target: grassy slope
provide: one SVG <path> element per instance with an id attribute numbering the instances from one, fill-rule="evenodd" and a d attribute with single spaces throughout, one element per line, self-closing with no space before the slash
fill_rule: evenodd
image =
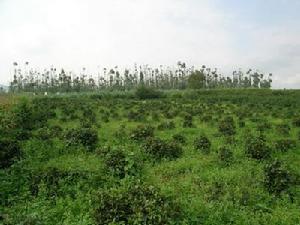
<path id="1" fill-rule="evenodd" d="M 197 96 L 193 93 L 185 92 L 182 97 L 180 93 L 169 93 L 166 101 L 172 106 L 171 110 L 179 109 L 179 114 L 171 120 L 177 125 L 175 129 L 159 131 L 155 129 L 155 135 L 163 139 L 170 139 L 174 134 L 181 133 L 187 138 L 187 144 L 183 145 L 184 153 L 179 159 L 171 161 L 154 162 L 143 153 L 140 144 L 132 142 L 128 138 L 130 131 L 139 124 L 150 124 L 155 127 L 162 121 L 167 120 L 160 111 L 161 121 L 152 120 L 151 113 L 140 121 L 134 122 L 127 119 L 128 110 L 123 107 L 129 103 L 131 110 L 148 109 L 150 103 L 154 105 L 158 104 L 161 100 L 139 101 L 128 99 L 123 99 L 114 100 L 116 104 L 111 106 L 109 100 L 91 100 L 90 96 L 81 95 L 77 101 L 90 104 L 97 115 L 97 120 L 100 125 L 94 127 L 98 130 L 100 139 L 99 146 L 118 146 L 128 153 L 134 153 L 143 163 L 143 167 L 140 173 L 140 179 L 160 188 L 163 193 L 170 196 L 180 203 L 182 207 L 186 224 L 300 224 L 300 191 L 299 186 L 295 188 L 295 200 L 292 204 L 287 194 L 277 199 L 266 191 L 263 185 L 263 168 L 266 162 L 260 162 L 246 157 L 244 153 L 244 137 L 249 134 L 249 130 L 256 133 L 258 123 L 252 122 L 249 118 L 245 119 L 246 127 L 242 128 L 237 127 L 236 141 L 232 144 L 227 144 L 225 138 L 218 135 L 217 122 L 225 113 L 217 113 L 214 109 L 221 108 L 234 117 L 237 124 L 237 117 L 234 111 L 238 112 L 248 104 L 254 104 L 258 102 L 269 102 L 274 107 L 270 110 L 258 109 L 250 105 L 248 110 L 253 110 L 252 117 L 259 117 L 271 123 L 273 128 L 265 132 L 269 144 L 273 144 L 275 140 L 283 138 L 281 134 L 276 133 L 275 124 L 286 123 L 291 124 L 291 119 L 286 115 L 299 113 L 300 105 L 297 99 L 300 95 L 298 91 L 287 93 L 282 97 L 280 93 L 275 95 L 258 91 L 247 92 L 239 91 L 218 91 L 214 92 L 204 92 Z M 10 175 L 6 171 L 5 180 L 8 189 L 13 187 L 24 189 L 16 191 L 17 195 L 10 194 L 11 202 L 8 207 L 3 208 L 5 220 L 12 223 L 31 222 L 45 224 L 93 224 L 92 211 L 92 202 L 94 194 L 100 189 L 117 183 L 116 178 L 111 177 L 104 167 L 102 156 L 94 152 L 87 152 L 84 148 L 79 146 L 66 150 L 63 141 L 56 138 L 49 143 L 42 140 L 31 139 L 23 143 L 23 160 L 15 164 Z M 62 194 L 53 199 L 47 198 L 45 192 L 34 198 L 29 194 L 24 180 L 24 185 L 19 181 L 10 182 L 17 170 L 33 173 L 45 170 L 45 168 L 57 168 L 61 171 L 84 174 L 78 182 L 66 184 L 60 186 Z M 183 128 L 180 113 L 202 103 L 203 109 L 203 114 L 213 116 L 211 121 L 201 121 L 201 114 L 194 115 L 194 128 Z M 281 159 L 299 174 L 300 156 L 300 144 L 298 139 L 296 147 L 286 153 L 274 152 L 272 157 Z M 196 151 L 193 146 L 193 141 L 201 133 L 205 133 L 212 142 L 212 152 L 207 155 Z M 228 146 L 234 151 L 234 159 L 230 166 L 223 166 L 218 159 L 218 148 L 224 145 Z M 48 121 L 49 126 L 55 124 L 65 128 L 76 127 L 80 126 L 80 119 L 63 121 L 59 119 L 63 116 L 57 108 L 57 118 Z M 118 118 L 110 117 L 109 122 L 104 122 L 100 108 L 118 113 Z M 127 132 L 123 141 L 115 137 L 115 133 L 119 128 L 120 124 L 124 124 Z M 300 128 L 293 128 L 287 137 L 296 140 Z M 284 106 L 288 102 L 297 103 L 294 107 Z M 278 113 L 273 117 L 272 112 Z M 215 108 L 211 104 L 218 106 Z"/>

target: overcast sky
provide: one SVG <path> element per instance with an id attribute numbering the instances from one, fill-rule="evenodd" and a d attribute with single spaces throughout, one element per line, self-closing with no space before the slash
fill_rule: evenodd
<path id="1" fill-rule="evenodd" d="M 256 68 L 267 73 L 271 71 L 274 75 L 273 87 L 278 88 L 300 88 L 300 0 L 142 0 L 0 0 L 0 83 L 7 84 L 12 76 L 12 63 L 16 61 L 21 64 L 28 60 L 31 66 L 41 69 L 53 65 L 77 72 L 84 66 L 93 71 L 100 67 L 119 65 L 124 66 L 131 66 L 135 63 L 155 65 L 174 65 L 180 60 L 197 67 L 204 64 L 211 67 L 217 67 L 226 73 L 239 68 Z"/>

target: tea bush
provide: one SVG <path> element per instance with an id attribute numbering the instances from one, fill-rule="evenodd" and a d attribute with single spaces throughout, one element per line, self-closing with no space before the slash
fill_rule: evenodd
<path id="1" fill-rule="evenodd" d="M 180 144 L 186 144 L 187 140 L 186 141 L 186 137 L 181 134 L 176 134 L 172 136 L 172 139 L 176 142 Z"/>
<path id="2" fill-rule="evenodd" d="M 154 135 L 154 128 L 152 126 L 148 125 L 138 125 L 131 133 L 130 138 L 133 140 L 137 141 L 141 141 L 145 140 L 150 137 L 153 137 Z"/>
<path id="3" fill-rule="evenodd" d="M 296 117 L 292 120 L 294 121 L 292 122 L 295 127 L 300 127 L 300 116 Z"/>
<path id="4" fill-rule="evenodd" d="M 80 128 L 76 129 L 70 129 L 66 131 L 65 137 L 68 145 L 81 144 L 89 150 L 93 150 L 95 149 L 99 139 L 97 131 L 90 128 Z"/>
<path id="5" fill-rule="evenodd" d="M 112 188 L 107 190 L 103 190 L 98 193 L 94 205 L 95 205 L 94 214 L 95 223 L 100 225 L 119 224 L 140 224 L 151 225 L 155 224 L 160 225 L 173 224 L 180 219 L 180 215 L 181 211 L 177 204 L 170 198 L 165 196 L 160 193 L 159 189 L 139 182 L 130 182 L 132 183 L 123 185 L 118 188 Z"/>
<path id="6" fill-rule="evenodd" d="M 207 136 L 203 135 L 199 136 L 199 137 L 195 139 L 194 143 L 194 147 L 195 149 L 203 152 L 204 153 L 209 153 L 211 148 L 211 142 L 208 138 Z"/>
<path id="7" fill-rule="evenodd" d="M 231 117 L 227 117 L 225 118 L 220 121 L 218 126 L 219 130 L 220 133 L 226 136 L 226 135 L 230 136 L 235 134 L 236 132 L 235 124 L 233 118 Z"/>
<path id="8" fill-rule="evenodd" d="M 157 129 L 160 130 L 170 130 L 175 128 L 175 123 L 172 121 L 165 121 L 167 122 L 163 122 L 158 125 Z"/>
<path id="9" fill-rule="evenodd" d="M 188 114 L 187 113 L 184 117 L 183 123 L 183 127 L 185 128 L 189 128 L 193 127 L 193 119 L 192 115 Z"/>
<path id="10" fill-rule="evenodd" d="M 269 158 L 271 154 L 271 149 L 267 144 L 266 140 L 264 136 L 260 135 L 261 136 L 251 136 L 246 140 L 245 151 L 246 155 L 254 159 L 261 160 Z"/>
<path id="11" fill-rule="evenodd" d="M 291 129 L 289 125 L 287 124 L 280 124 L 276 126 L 276 130 L 279 134 L 284 135 L 289 135 Z"/>
<path id="12" fill-rule="evenodd" d="M 293 183 L 293 177 L 291 173 L 284 167 L 280 161 L 276 160 L 265 166 L 264 173 L 265 175 L 264 184 L 267 190 L 272 194 L 279 195 L 283 192 L 288 190 L 291 186 Z"/>
<path id="13" fill-rule="evenodd" d="M 244 120 L 239 120 L 238 123 L 239 127 L 242 128 L 246 126 L 246 124 Z"/>
<path id="14" fill-rule="evenodd" d="M 126 173 L 126 169 L 127 163 L 126 154 L 120 149 L 110 149 L 105 156 L 104 161 L 105 166 L 113 175 L 117 176 L 122 179 L 123 178 L 125 177 Z"/>
<path id="15" fill-rule="evenodd" d="M 295 148 L 296 146 L 296 142 L 295 140 L 287 139 L 280 139 L 282 140 L 277 140 L 275 143 L 275 149 L 279 151 L 286 152 L 291 149 Z"/>
<path id="16" fill-rule="evenodd" d="M 183 152 L 182 147 L 175 142 L 173 141 L 168 141 L 162 140 L 158 138 L 148 138 L 146 142 L 143 147 L 146 153 L 147 153 L 154 157 L 154 158 L 159 160 L 160 159 L 164 158 L 171 159 L 175 159 L 181 156 Z"/>
<path id="17" fill-rule="evenodd" d="M 232 163 L 233 158 L 233 154 L 232 150 L 227 147 L 223 146 L 218 149 L 218 156 L 219 160 L 221 163 L 222 164 L 226 165 L 230 165 L 231 161 Z"/>
<path id="18" fill-rule="evenodd" d="M 53 199 L 59 196 L 69 195 L 69 196 L 73 195 L 75 190 L 73 190 L 70 187 L 76 188 L 77 187 L 73 184 L 77 184 L 80 180 L 84 180 L 83 184 L 87 179 L 87 175 L 81 172 L 65 171 L 59 169 L 55 167 L 48 167 L 34 173 L 32 173 L 30 177 L 29 188 L 31 195 L 37 197 L 42 190 L 43 194 L 48 198 Z M 64 192 L 64 188 L 69 185 L 68 192 Z"/>
<path id="19" fill-rule="evenodd" d="M 141 86 L 137 88 L 135 92 L 135 96 L 139 99 L 143 100 L 148 99 L 153 99 L 160 98 L 162 97 L 162 93 L 159 91 L 155 89 L 144 86 Z"/>
<path id="20" fill-rule="evenodd" d="M 271 129 L 272 127 L 271 123 L 269 121 L 265 120 L 261 120 L 260 123 L 257 124 L 257 130 L 261 132 L 263 132 Z"/>
<path id="21" fill-rule="evenodd" d="M 17 141 L 12 139 L 4 138 L 0 138 L 0 169 L 3 169 L 11 166 L 14 162 L 16 160 L 20 157 L 21 151 L 20 147 Z"/>
<path id="22" fill-rule="evenodd" d="M 145 116 L 141 113 L 137 111 L 129 111 L 128 115 L 127 117 L 129 121 L 133 121 L 137 122 L 145 120 Z"/>

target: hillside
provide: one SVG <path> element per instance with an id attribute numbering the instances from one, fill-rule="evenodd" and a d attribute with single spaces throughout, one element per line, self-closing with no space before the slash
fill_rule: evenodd
<path id="1" fill-rule="evenodd" d="M 300 224 L 300 91 L 245 90 L 177 91 L 160 92 L 150 89 L 130 92 L 104 92 L 80 94 L 53 95 L 36 97 L 25 97 L 11 108 L 0 108 L 1 128 L 0 144 L 1 148 L 0 191 L 0 223 L 7 224 L 163 224 L 237 224 L 265 225 L 274 224 L 291 225 Z"/>

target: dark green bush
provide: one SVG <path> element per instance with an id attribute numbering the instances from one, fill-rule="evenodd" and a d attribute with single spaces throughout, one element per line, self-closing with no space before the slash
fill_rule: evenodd
<path id="1" fill-rule="evenodd" d="M 260 123 L 257 124 L 257 130 L 261 132 L 263 132 L 272 128 L 272 126 L 270 122 L 266 120 L 261 120 Z"/>
<path id="2" fill-rule="evenodd" d="M 176 142 L 181 144 L 185 144 L 187 142 L 186 137 L 181 134 L 176 134 L 172 136 L 172 139 Z"/>
<path id="3" fill-rule="evenodd" d="M 160 98 L 162 97 L 162 93 L 159 91 L 155 89 L 147 87 L 142 85 L 143 86 L 138 87 L 135 92 L 135 96 L 139 99 L 143 100 L 148 99 L 153 99 Z"/>
<path id="4" fill-rule="evenodd" d="M 221 147 L 220 147 L 218 151 L 218 155 L 219 161 L 223 164 L 228 165 L 232 162 L 233 158 L 233 154 L 232 150 L 227 147 L 223 146 Z"/>
<path id="5" fill-rule="evenodd" d="M 145 152 L 151 155 L 156 159 L 168 158 L 169 159 L 175 159 L 181 156 L 183 152 L 182 147 L 175 142 L 173 141 L 168 141 L 162 140 L 158 138 L 148 138 L 146 142 L 143 147 L 144 147 Z"/>
<path id="6" fill-rule="evenodd" d="M 240 128 L 246 127 L 244 126 L 246 125 L 244 120 L 239 120 L 238 124 Z"/>
<path id="7" fill-rule="evenodd" d="M 52 125 L 54 126 L 49 126 L 49 130 L 50 130 L 51 137 L 55 137 L 60 138 L 63 136 L 63 130 L 61 126 L 57 125 Z"/>
<path id="8" fill-rule="evenodd" d="M 14 162 L 16 160 L 20 157 L 20 153 L 21 153 L 20 147 L 17 141 L 17 140 L 10 139 L 6 138 L 1 138 L 0 141 L 0 169 L 3 169 L 11 166 Z"/>
<path id="9" fill-rule="evenodd" d="M 296 117 L 293 119 L 293 125 L 296 127 L 300 127 L 300 116 Z"/>
<path id="10" fill-rule="evenodd" d="M 92 108 L 87 108 L 83 110 L 83 115 L 82 113 L 83 118 L 82 119 L 86 120 L 91 123 L 96 123 L 96 114 Z"/>
<path id="11" fill-rule="evenodd" d="M 289 125 L 287 124 L 279 124 L 276 126 L 276 130 L 279 134 L 284 135 L 289 135 L 291 129 Z"/>
<path id="12" fill-rule="evenodd" d="M 129 121 L 133 121 L 137 122 L 145 120 L 145 118 L 144 114 L 138 111 L 129 111 L 128 115 L 127 116 L 127 117 Z"/>
<path id="13" fill-rule="evenodd" d="M 83 179 L 86 183 L 87 177 L 84 173 L 80 172 L 63 171 L 55 167 L 49 167 L 33 173 L 30 175 L 29 190 L 32 196 L 38 196 L 41 190 L 41 185 L 43 191 L 47 198 L 53 199 L 59 196 L 71 195 L 72 193 L 70 189 L 66 192 L 62 189 L 66 187 L 66 186 L 75 187 L 75 183 Z"/>
<path id="14" fill-rule="evenodd" d="M 277 140 L 275 143 L 275 149 L 279 151 L 286 152 L 291 149 L 296 147 L 296 142 L 295 140 L 287 139 L 280 139 L 282 140 Z"/>
<path id="15" fill-rule="evenodd" d="M 163 122 L 158 125 L 157 129 L 160 130 L 167 130 L 174 129 L 175 127 L 175 123 L 172 121 L 165 121 L 167 122 Z"/>
<path id="16" fill-rule="evenodd" d="M 22 102 L 16 106 L 12 111 L 14 123 L 15 124 L 17 128 L 24 130 L 31 130 L 34 128 L 33 113 L 32 109 L 29 103 L 27 102 Z"/>
<path id="17" fill-rule="evenodd" d="M 236 133 L 236 129 L 234 121 L 232 117 L 227 117 L 223 119 L 219 122 L 218 128 L 220 133 L 226 136 L 230 136 L 235 134 Z"/>
<path id="18" fill-rule="evenodd" d="M 188 128 L 194 127 L 193 126 L 193 119 L 192 115 L 188 114 L 187 113 L 184 117 L 183 122 L 183 127 Z"/>
<path id="19" fill-rule="evenodd" d="M 123 123 L 122 126 L 121 124 L 116 132 L 115 130 L 114 136 L 115 136 L 117 140 L 122 141 L 126 139 L 127 137 L 128 139 L 128 134 L 126 128 L 126 127 Z"/>
<path id="20" fill-rule="evenodd" d="M 121 178 L 121 179 L 125 177 L 126 173 L 126 168 L 127 162 L 125 153 L 122 150 L 118 149 L 112 149 L 106 153 L 104 160 L 104 163 L 106 167 L 112 174 L 117 176 Z"/>
<path id="21" fill-rule="evenodd" d="M 53 138 L 52 133 L 50 129 L 46 127 L 42 127 L 42 128 L 37 129 L 35 134 L 34 136 L 39 139 L 42 140 L 48 140 L 52 138 Z"/>
<path id="22" fill-rule="evenodd" d="M 276 160 L 275 161 L 266 165 L 264 171 L 265 177 L 264 181 L 264 185 L 268 191 L 272 194 L 279 195 L 283 192 L 288 190 L 291 186 L 293 183 L 293 177 L 291 173 L 284 167 L 280 161 Z"/>
<path id="23" fill-rule="evenodd" d="M 206 154 L 210 152 L 211 146 L 211 142 L 208 138 L 207 136 L 203 135 L 199 136 L 199 137 L 195 139 L 194 144 L 194 148 L 197 150 L 201 151 Z"/>
<path id="24" fill-rule="evenodd" d="M 265 137 L 264 138 L 261 134 L 260 136 L 254 137 L 255 136 L 251 136 L 246 140 L 245 151 L 246 155 L 254 159 L 260 160 L 269 158 L 271 153 L 271 149 L 267 144 Z"/>
<path id="25" fill-rule="evenodd" d="M 154 128 L 152 126 L 148 125 L 138 125 L 131 133 L 130 138 L 133 140 L 137 141 L 141 141 L 145 140 L 150 137 L 153 137 L 154 135 Z"/>
<path id="26" fill-rule="evenodd" d="M 139 182 L 132 182 L 129 184 L 123 185 L 118 188 L 113 188 L 99 192 L 94 204 L 95 204 L 94 217 L 95 223 L 99 225 L 122 224 L 129 224 L 160 225 L 173 224 L 180 219 L 181 211 L 177 204 L 171 199 L 161 194 L 159 190 L 152 186 L 148 186 Z"/>
<path id="27" fill-rule="evenodd" d="M 87 148 L 89 150 L 94 150 L 98 142 L 98 135 L 97 131 L 90 128 L 79 128 L 77 129 L 71 129 L 66 131 L 65 137 L 68 145 L 81 144 Z"/>

